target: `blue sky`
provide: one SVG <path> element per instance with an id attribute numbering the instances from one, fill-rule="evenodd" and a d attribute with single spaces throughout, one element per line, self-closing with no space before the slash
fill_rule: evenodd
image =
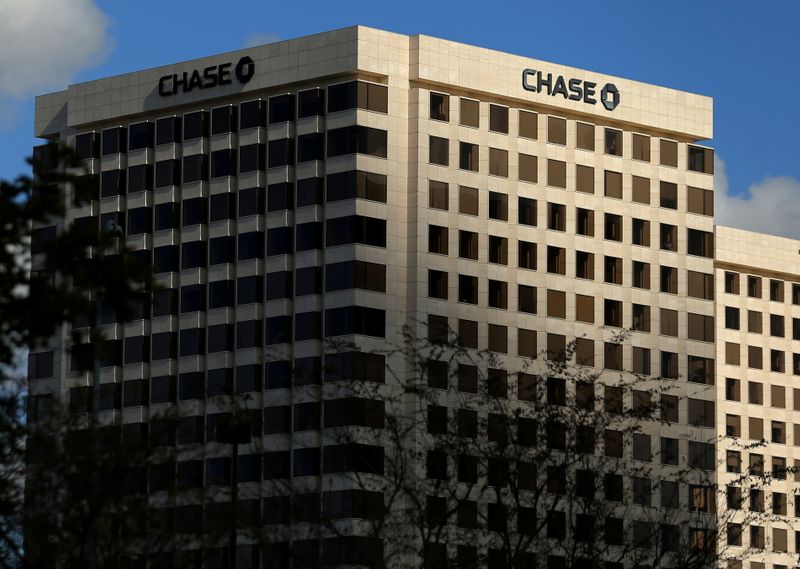
<path id="1" fill-rule="evenodd" d="M 800 237 L 799 206 L 793 203 L 800 190 L 800 119 L 798 62 L 800 54 L 800 3 L 793 0 L 738 1 L 674 0 L 670 2 L 616 1 L 440 2 L 408 0 L 396 3 L 356 1 L 320 2 L 211 1 L 27 0 L 0 0 L 0 38 L 6 38 L 0 58 L 0 143 L 5 151 L 0 156 L 0 178 L 11 178 L 21 172 L 32 145 L 33 94 L 62 89 L 72 83 L 241 48 L 250 42 L 267 43 L 358 23 L 407 34 L 421 33 L 712 96 L 715 104 L 715 136 L 711 143 L 722 162 L 718 164 L 717 189 L 720 194 L 718 212 L 721 222 L 742 226 L 764 217 L 763 226 L 749 227 Z M 773 215 L 786 217 L 786 227 L 769 219 Z"/>

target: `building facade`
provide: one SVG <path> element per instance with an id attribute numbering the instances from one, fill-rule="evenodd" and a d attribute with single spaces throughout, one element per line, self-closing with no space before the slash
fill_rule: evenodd
<path id="1" fill-rule="evenodd" d="M 243 536 L 239 548 L 249 562 L 282 567 L 304 550 L 349 564 L 364 560 L 352 551 L 384 552 L 385 543 L 346 541 L 353 531 L 299 538 L 282 515 L 286 497 L 272 496 L 269 486 L 279 480 L 323 511 L 341 509 L 336 521 L 376 496 L 354 486 L 353 468 L 379 477 L 384 465 L 383 419 L 386 404 L 399 401 L 412 413 L 428 414 L 408 445 L 425 450 L 433 415 L 455 422 L 461 405 L 488 414 L 467 362 L 449 362 L 442 382 L 424 403 L 408 394 L 403 383 L 418 371 L 410 358 L 386 347 L 450 330 L 466 352 L 491 353 L 496 369 L 510 371 L 498 393 L 514 409 L 526 409 L 514 370 L 544 375 L 547 358 L 574 348 L 576 362 L 610 384 L 624 372 L 654 379 L 647 400 L 663 412 L 624 443 L 626 458 L 656 465 L 670 485 L 654 482 L 644 505 L 714 514 L 699 488 L 713 485 L 728 447 L 716 442 L 748 418 L 751 436 L 763 409 L 730 402 L 727 376 L 744 404 L 745 381 L 732 366 L 751 351 L 769 365 L 776 347 L 766 334 L 744 340 L 727 325 L 728 306 L 767 313 L 766 300 L 730 296 L 728 271 L 758 275 L 782 274 L 780 316 L 783 337 L 795 296 L 789 253 L 773 266 L 770 241 L 752 269 L 734 230 L 713 229 L 713 151 L 698 142 L 712 138 L 711 98 L 442 40 L 354 27 L 80 84 L 37 98 L 35 135 L 75 146 L 100 188 L 90 205 L 69 209 L 63 223 L 122 228 L 130 246 L 151 261 L 162 288 L 134 322 L 120 324 L 103 315 L 100 323 L 117 350 L 99 370 L 99 421 L 152 434 L 154 417 L 178 413 L 176 477 L 195 468 L 200 487 L 229 485 L 231 448 L 216 438 L 216 426 L 234 403 L 257 419 L 249 441 L 238 448 L 239 497 L 278 538 L 264 548 Z M 93 378 L 70 370 L 70 326 L 49 347 L 31 355 L 31 391 L 35 396 L 57 395 L 77 416 L 91 411 Z M 172 510 L 177 519 L 202 519 L 203 503 L 177 501 L 150 477 L 149 507 Z M 437 555 L 458 559 L 475 545 L 442 543 Z M 789 390 L 789 374 L 774 373 L 763 393 Z M 459 457 L 426 455 L 456 477 Z M 341 384 L 378 383 L 370 398 Z M 787 339 L 781 349 L 784 370 L 796 368 Z M 330 433 L 343 426 L 362 433 L 346 442 Z M 598 407 L 613 404 L 610 390 L 596 393 Z M 624 532 L 635 532 L 636 520 L 625 519 Z M 59 230 L 37 228 L 40 239 Z M 481 543 L 490 565 L 492 544 Z M 638 404 L 626 391 L 624 407 Z M 433 468 L 419 463 L 420 478 Z M 551 554 L 553 567 L 565 561 Z"/>

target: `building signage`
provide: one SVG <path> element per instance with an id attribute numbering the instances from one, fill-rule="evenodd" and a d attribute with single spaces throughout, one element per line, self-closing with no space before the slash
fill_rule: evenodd
<path id="1" fill-rule="evenodd" d="M 206 67 L 201 70 L 196 69 L 190 72 L 184 72 L 180 74 L 165 75 L 159 79 L 158 89 L 160 96 L 168 96 L 175 95 L 179 92 L 185 93 L 197 89 L 205 89 L 223 85 L 227 85 L 233 83 L 232 74 L 240 84 L 248 83 L 254 74 L 255 68 L 253 60 L 248 56 L 244 56 L 234 65 L 230 62 Z"/>
<path id="2" fill-rule="evenodd" d="M 597 83 L 574 78 L 566 79 L 560 75 L 554 77 L 552 73 L 544 74 L 540 71 L 528 68 L 522 72 L 522 84 L 524 89 L 532 92 L 545 93 L 551 96 L 561 96 L 568 100 L 580 101 L 593 105 L 597 103 Z M 607 110 L 612 111 L 620 104 L 620 92 L 614 84 L 607 83 L 600 89 L 599 100 Z"/>

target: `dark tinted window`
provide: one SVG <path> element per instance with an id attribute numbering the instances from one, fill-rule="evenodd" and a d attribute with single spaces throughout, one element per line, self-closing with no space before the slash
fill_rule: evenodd
<path id="1" fill-rule="evenodd" d="M 126 170 L 112 170 L 102 172 L 100 180 L 100 193 L 101 197 L 105 197 L 119 195 L 124 195 L 126 191 Z"/>
<path id="2" fill-rule="evenodd" d="M 153 306 L 152 313 L 153 317 L 162 316 L 173 314 L 177 314 L 178 310 L 178 291 L 175 289 L 163 289 L 154 291 L 152 296 L 153 300 Z"/>
<path id="3" fill-rule="evenodd" d="M 385 265 L 360 261 L 346 261 L 326 265 L 325 274 L 326 292 L 356 288 L 381 292 L 386 292 L 386 269 Z"/>
<path id="4" fill-rule="evenodd" d="M 179 335 L 179 354 L 181 357 L 195 355 L 203 355 L 205 352 L 205 330 L 201 329 L 190 329 L 186 330 L 180 330 Z"/>
<path id="5" fill-rule="evenodd" d="M 211 154 L 211 178 L 230 176 L 236 174 L 236 159 L 237 155 L 236 150 L 230 149 L 213 151 Z"/>
<path id="6" fill-rule="evenodd" d="M 293 249 L 293 242 L 292 227 L 277 227 L 267 231 L 267 256 L 270 256 L 286 254 L 291 254 Z"/>
<path id="7" fill-rule="evenodd" d="M 93 132 L 81 134 L 76 136 L 75 141 L 75 150 L 80 158 L 87 159 L 95 158 L 99 157 L 100 151 L 100 137 L 99 133 Z"/>
<path id="8" fill-rule="evenodd" d="M 183 118 L 183 139 L 186 140 L 208 137 L 208 113 L 203 111 L 196 112 L 185 114 Z"/>
<path id="9" fill-rule="evenodd" d="M 324 157 L 324 133 L 312 133 L 310 134 L 302 135 L 298 137 L 297 162 L 303 162 L 315 160 L 322 160 Z"/>
<path id="10" fill-rule="evenodd" d="M 241 322 L 237 322 L 236 327 L 236 349 L 242 349 L 260 347 L 262 344 L 263 325 L 261 319 Z"/>
<path id="11" fill-rule="evenodd" d="M 265 201 L 264 196 L 265 193 L 264 188 L 249 188 L 238 191 L 239 207 L 238 217 L 243 217 L 249 215 L 263 215 L 265 207 L 264 204 Z"/>
<path id="12" fill-rule="evenodd" d="M 237 304 L 246 304 L 262 302 L 264 297 L 263 282 L 263 277 L 259 275 L 254 276 L 241 277 L 237 279 Z"/>
<path id="13" fill-rule="evenodd" d="M 307 312 L 305 313 L 299 313 L 295 315 L 295 341 L 300 341 L 312 339 L 321 339 L 322 317 L 321 312 Z"/>
<path id="14" fill-rule="evenodd" d="M 178 185 L 180 184 L 181 176 L 181 162 L 178 160 L 164 160 L 156 163 L 155 170 L 155 187 L 162 187 Z"/>
<path id="15" fill-rule="evenodd" d="M 130 125 L 129 130 L 129 150 L 134 150 L 153 147 L 154 135 L 154 124 L 151 122 L 143 122 Z"/>
<path id="16" fill-rule="evenodd" d="M 221 194 L 215 194 L 209 197 L 209 208 L 210 212 L 209 219 L 211 221 L 216 221 L 226 219 L 232 219 L 236 217 L 236 193 L 223 193 Z"/>
<path id="17" fill-rule="evenodd" d="M 173 116 L 156 120 L 156 144 L 158 145 L 181 142 L 181 130 L 182 122 L 180 117 Z"/>
<path id="18" fill-rule="evenodd" d="M 208 327 L 208 353 L 215 353 L 233 350 L 234 342 L 234 326 L 230 324 L 220 324 L 218 325 L 212 325 Z"/>
<path id="19" fill-rule="evenodd" d="M 278 316 L 265 319 L 265 345 L 274 345 L 274 344 L 290 342 L 292 338 L 292 320 L 291 316 Z"/>
<path id="20" fill-rule="evenodd" d="M 262 369 L 261 365 L 255 364 L 250 365 L 237 366 L 235 370 L 235 391 L 237 394 L 242 393 L 254 392 L 261 391 L 262 377 Z"/>
<path id="21" fill-rule="evenodd" d="M 249 233 L 238 234 L 238 260 L 244 260 L 258 258 L 263 258 L 264 254 L 264 234 L 260 232 L 249 232 Z"/>
<path id="22" fill-rule="evenodd" d="M 296 234 L 295 251 L 302 251 L 318 249 L 322 249 L 322 244 L 323 226 L 322 222 L 309 222 L 296 225 Z"/>
<path id="23" fill-rule="evenodd" d="M 152 190 L 153 186 L 153 166 L 145 164 L 143 165 L 133 166 L 128 169 L 128 193 L 133 193 Z"/>
<path id="24" fill-rule="evenodd" d="M 107 155 L 121 153 L 125 153 L 127 150 L 127 130 L 123 127 L 116 127 L 114 128 L 102 130 L 102 155 Z"/>
<path id="25" fill-rule="evenodd" d="M 292 271 L 275 272 L 267 273 L 266 278 L 266 300 L 272 300 L 288 298 L 292 298 Z"/>
<path id="26" fill-rule="evenodd" d="M 174 245 L 167 245 L 169 246 L 157 247 L 153 250 L 153 272 L 156 274 L 177 271 L 178 269 L 178 246 Z"/>
<path id="27" fill-rule="evenodd" d="M 300 118 L 324 115 L 324 90 L 317 88 L 315 89 L 298 92 L 298 117 Z"/>
<path id="28" fill-rule="evenodd" d="M 282 183 L 272 184 L 267 187 L 267 211 L 271 212 L 289 209 L 293 209 L 294 203 L 293 186 L 291 182 L 280 182 Z"/>
<path id="29" fill-rule="evenodd" d="M 177 398 L 177 376 L 158 376 L 152 378 L 150 382 L 150 400 L 151 404 L 171 402 L 175 402 Z"/>
<path id="30" fill-rule="evenodd" d="M 181 268 L 183 269 L 196 268 L 205 268 L 207 261 L 207 241 L 192 241 L 194 242 L 182 243 L 182 257 Z"/>
<path id="31" fill-rule="evenodd" d="M 207 209 L 208 203 L 206 198 L 198 197 L 200 198 L 193 198 L 183 201 L 183 227 L 194 225 L 203 224 L 207 224 Z"/>
<path id="32" fill-rule="evenodd" d="M 265 111 L 266 107 L 264 101 L 260 100 L 256 100 L 243 103 L 240 106 L 240 128 L 243 129 L 257 127 L 265 125 Z"/>
<path id="33" fill-rule="evenodd" d="M 219 134 L 231 132 L 236 132 L 237 128 L 237 107 L 233 106 L 225 106 L 212 109 L 211 114 L 211 134 Z"/>
<path id="34" fill-rule="evenodd" d="M 325 333 L 327 337 L 351 334 L 360 334 L 378 337 L 385 337 L 385 312 L 379 309 L 357 306 L 344 307 L 326 310 L 325 319 L 326 326 Z"/>
<path id="35" fill-rule="evenodd" d="M 331 202 L 345 199 L 358 198 L 386 203 L 387 183 L 387 176 L 363 171 L 348 171 L 327 176 L 327 201 Z"/>
<path id="36" fill-rule="evenodd" d="M 181 287 L 180 292 L 180 309 L 181 313 L 201 311 L 205 310 L 206 304 L 206 284 L 199 284 L 197 285 L 190 285 Z"/>
<path id="37" fill-rule="evenodd" d="M 169 229 L 176 229 L 180 227 L 180 203 L 170 202 L 156 205 L 154 209 L 154 215 L 155 221 L 154 226 L 154 230 L 157 231 Z"/>
<path id="38" fill-rule="evenodd" d="M 183 183 L 189 183 L 208 179 L 208 159 L 207 155 L 201 154 L 189 156 L 183 157 Z"/>
<path id="39" fill-rule="evenodd" d="M 272 97 L 269 100 L 269 123 L 272 124 L 286 122 L 294 122 L 294 118 L 295 114 L 294 109 L 294 95 L 288 94 Z"/>
<path id="40" fill-rule="evenodd" d="M 277 139 L 269 142 L 268 157 L 268 167 L 272 168 L 281 166 L 292 165 L 294 164 L 294 139 Z"/>
<path id="41" fill-rule="evenodd" d="M 180 373 L 178 380 L 178 397 L 179 401 L 201 399 L 204 397 L 204 374 L 201 372 Z"/>
<path id="42" fill-rule="evenodd" d="M 332 157 L 356 153 L 372 155 L 387 158 L 387 131 L 358 125 L 353 125 L 328 131 L 328 141 L 327 156 Z"/>
<path id="43" fill-rule="evenodd" d="M 168 359 L 174 359 L 177 355 L 177 333 L 173 332 L 152 334 L 152 358 L 154 361 Z"/>
<path id="44" fill-rule="evenodd" d="M 247 172 L 259 170 L 264 170 L 266 162 L 266 148 L 264 144 L 251 144 L 247 145 L 241 146 L 239 150 L 240 166 L 240 172 Z"/>
<path id="45" fill-rule="evenodd" d="M 265 384 L 266 389 L 277 389 L 291 387 L 291 381 L 292 371 L 291 362 L 287 361 L 272 361 L 265 364 Z"/>
<path id="46" fill-rule="evenodd" d="M 323 178 L 307 178 L 296 181 L 296 206 L 300 207 L 319 204 L 323 203 Z"/>
<path id="47" fill-rule="evenodd" d="M 220 237 L 209 239 L 209 265 L 213 265 L 225 263 L 229 263 L 234 261 L 235 242 L 235 237 L 231 236 Z"/>
<path id="48" fill-rule="evenodd" d="M 234 281 L 230 280 L 224 280 L 220 281 L 215 281 L 208 283 L 208 309 L 213 309 L 225 307 L 230 307 L 234 305 Z"/>
<path id="49" fill-rule="evenodd" d="M 307 267 L 296 270 L 296 285 L 295 294 L 299 296 L 311 294 L 320 294 L 322 291 L 322 267 Z"/>
<path id="50" fill-rule="evenodd" d="M 152 209 L 148 207 L 141 207 L 128 210 L 128 235 L 136 235 L 146 233 L 150 233 L 152 229 Z"/>
<path id="51" fill-rule="evenodd" d="M 382 247 L 386 247 L 386 221 L 369 217 L 355 215 L 328 220 L 326 231 L 326 245 L 330 246 L 357 243 Z"/>

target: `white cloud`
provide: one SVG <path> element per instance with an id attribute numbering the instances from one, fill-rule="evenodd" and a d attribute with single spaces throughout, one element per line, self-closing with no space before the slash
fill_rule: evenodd
<path id="1" fill-rule="evenodd" d="M 0 51 L 0 106 L 5 106 L 21 99 L 50 90 L 65 88 L 78 72 L 100 63 L 112 49 L 112 42 L 108 34 L 109 21 L 105 14 L 98 9 L 93 0 L 0 0 L 0 36 L 2 44 Z"/>
<path id="2" fill-rule="evenodd" d="M 792 238 L 800 240 L 800 181 L 789 176 L 767 177 L 757 183 L 750 186 L 745 195 L 731 195 L 724 161 L 716 155 L 715 160 L 714 191 L 715 195 L 715 220 L 717 224 Z"/>
<path id="3" fill-rule="evenodd" d="M 280 35 L 273 33 L 255 33 L 248 36 L 245 41 L 245 47 L 252 47 L 276 42 L 281 41 Z"/>

